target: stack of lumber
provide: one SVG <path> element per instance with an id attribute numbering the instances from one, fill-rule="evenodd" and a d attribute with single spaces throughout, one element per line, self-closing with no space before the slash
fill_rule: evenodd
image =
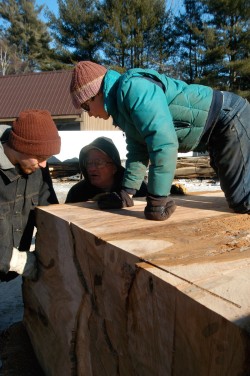
<path id="1" fill-rule="evenodd" d="M 178 158 L 177 163 L 175 174 L 175 178 L 184 178 L 188 179 L 199 178 L 212 178 L 216 177 L 216 175 L 215 171 L 211 168 L 210 163 L 210 159 L 207 155 L 202 157 L 182 157 Z"/>
<path id="2" fill-rule="evenodd" d="M 50 176 L 51 174 L 52 179 L 58 179 L 66 177 L 68 177 L 76 175 L 80 173 L 79 162 L 77 161 L 73 161 L 75 162 L 66 162 L 50 163 L 49 166 Z"/>
<path id="3" fill-rule="evenodd" d="M 222 192 L 176 197 L 177 209 L 169 220 L 162 222 L 147 221 L 144 216 L 145 201 L 135 201 L 135 206 L 121 210 L 99 211 L 95 202 L 55 205 L 37 209 L 37 219 L 38 229 L 36 247 L 39 262 L 40 276 L 37 282 L 25 280 L 23 286 L 24 308 L 24 322 L 39 362 L 46 376 L 58 375 L 63 376 L 183 376 L 235 376 L 250 375 L 250 216 L 233 214 L 228 208 Z"/>
<path id="4" fill-rule="evenodd" d="M 215 172 L 210 166 L 210 158 L 207 156 L 200 157 L 179 157 L 177 161 L 177 165 L 175 173 L 175 179 L 182 178 L 190 179 L 195 178 L 212 178 L 216 176 Z M 52 178 L 60 178 L 72 176 L 80 173 L 79 162 L 74 160 L 73 162 L 68 161 L 64 162 L 50 163 L 49 167 Z"/>

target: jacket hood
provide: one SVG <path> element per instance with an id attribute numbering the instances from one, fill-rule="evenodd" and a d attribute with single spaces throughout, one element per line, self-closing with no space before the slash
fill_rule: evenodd
<path id="1" fill-rule="evenodd" d="M 7 169 L 14 168 L 14 166 L 13 165 L 5 154 L 4 151 L 2 144 L 3 142 L 7 142 L 8 140 L 11 129 L 11 126 L 2 124 L 4 125 L 0 125 L 0 168 L 3 169 Z"/>
<path id="2" fill-rule="evenodd" d="M 112 160 L 117 167 L 118 170 L 123 170 L 124 168 L 122 167 L 119 153 L 115 145 L 111 139 L 106 137 L 100 137 L 96 139 L 91 143 L 83 147 L 80 152 L 79 157 L 79 161 L 80 169 L 86 179 L 87 173 L 85 168 L 84 166 L 88 151 L 92 149 L 97 149 L 107 154 Z"/>
<path id="3" fill-rule="evenodd" d="M 5 141 L 6 142 L 8 140 L 10 132 L 12 128 L 10 125 L 1 124 L 0 127 L 0 139 L 1 141 Z"/>

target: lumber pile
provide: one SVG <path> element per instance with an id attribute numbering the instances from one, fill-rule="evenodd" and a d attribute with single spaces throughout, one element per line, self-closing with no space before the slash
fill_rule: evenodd
<path id="1" fill-rule="evenodd" d="M 207 156 L 200 157 L 178 157 L 175 175 L 175 179 L 182 178 L 190 179 L 197 178 L 212 178 L 216 176 L 214 171 L 210 165 L 210 158 Z M 80 173 L 79 162 L 75 158 L 73 161 L 67 160 L 69 161 L 62 162 L 58 161 L 53 163 L 49 163 L 49 167 L 51 176 L 55 179 L 59 179 L 65 177 L 69 177 Z"/>
<path id="2" fill-rule="evenodd" d="M 250 375 L 250 363 L 250 216 L 233 214 L 228 208 L 222 193 L 175 197 L 178 207 L 174 215 L 166 222 L 146 221 L 143 214 L 145 202 L 136 200 L 134 207 L 121 210 L 99 211 L 94 202 L 56 205 L 37 209 L 38 233 L 36 243 L 36 250 L 39 260 L 40 276 L 37 282 L 23 281 L 24 310 L 24 322 L 39 362 L 46 376 L 129 376 L 193 376 Z"/>
<path id="3" fill-rule="evenodd" d="M 216 177 L 216 175 L 215 171 L 211 168 L 210 163 L 210 158 L 207 156 L 203 156 L 201 157 L 182 157 L 178 158 L 177 163 L 175 174 L 175 178 L 184 178 L 188 179 L 199 178 L 212 178 Z"/>
<path id="4" fill-rule="evenodd" d="M 66 177 L 68 177 L 76 175 L 80 173 L 79 163 L 78 161 L 75 161 L 71 162 L 64 162 L 50 163 L 49 166 L 50 176 L 51 174 L 52 179 L 58 179 Z"/>

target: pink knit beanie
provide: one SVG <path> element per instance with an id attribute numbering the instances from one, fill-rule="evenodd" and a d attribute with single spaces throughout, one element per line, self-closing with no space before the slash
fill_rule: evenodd
<path id="1" fill-rule="evenodd" d="M 73 105 L 77 108 L 81 108 L 81 104 L 98 94 L 101 87 L 102 81 L 107 71 L 105 67 L 90 61 L 80 61 L 74 68 L 70 87 L 70 91 L 72 99 Z"/>
<path id="2" fill-rule="evenodd" d="M 22 153 L 33 156 L 50 156 L 60 153 L 61 140 L 54 122 L 49 112 L 45 110 L 27 110 L 20 113 L 18 118 L 14 121 L 8 141 L 8 145 L 15 150 Z"/>

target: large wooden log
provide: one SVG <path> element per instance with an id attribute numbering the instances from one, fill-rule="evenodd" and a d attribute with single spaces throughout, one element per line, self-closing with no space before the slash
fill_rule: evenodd
<path id="1" fill-rule="evenodd" d="M 46 375 L 109 376 L 117 375 L 124 376 L 161 376 L 250 375 L 249 353 L 250 349 L 250 216 L 231 213 L 221 192 L 207 194 L 176 197 L 178 207 L 174 215 L 166 222 L 145 221 L 143 213 L 145 202 L 137 201 L 133 208 L 114 211 L 99 211 L 93 202 L 70 205 L 57 205 L 37 209 L 38 232 L 36 246 L 40 267 L 40 279 L 36 282 L 25 281 L 23 288 L 25 313 L 24 321 L 37 357 Z"/>

